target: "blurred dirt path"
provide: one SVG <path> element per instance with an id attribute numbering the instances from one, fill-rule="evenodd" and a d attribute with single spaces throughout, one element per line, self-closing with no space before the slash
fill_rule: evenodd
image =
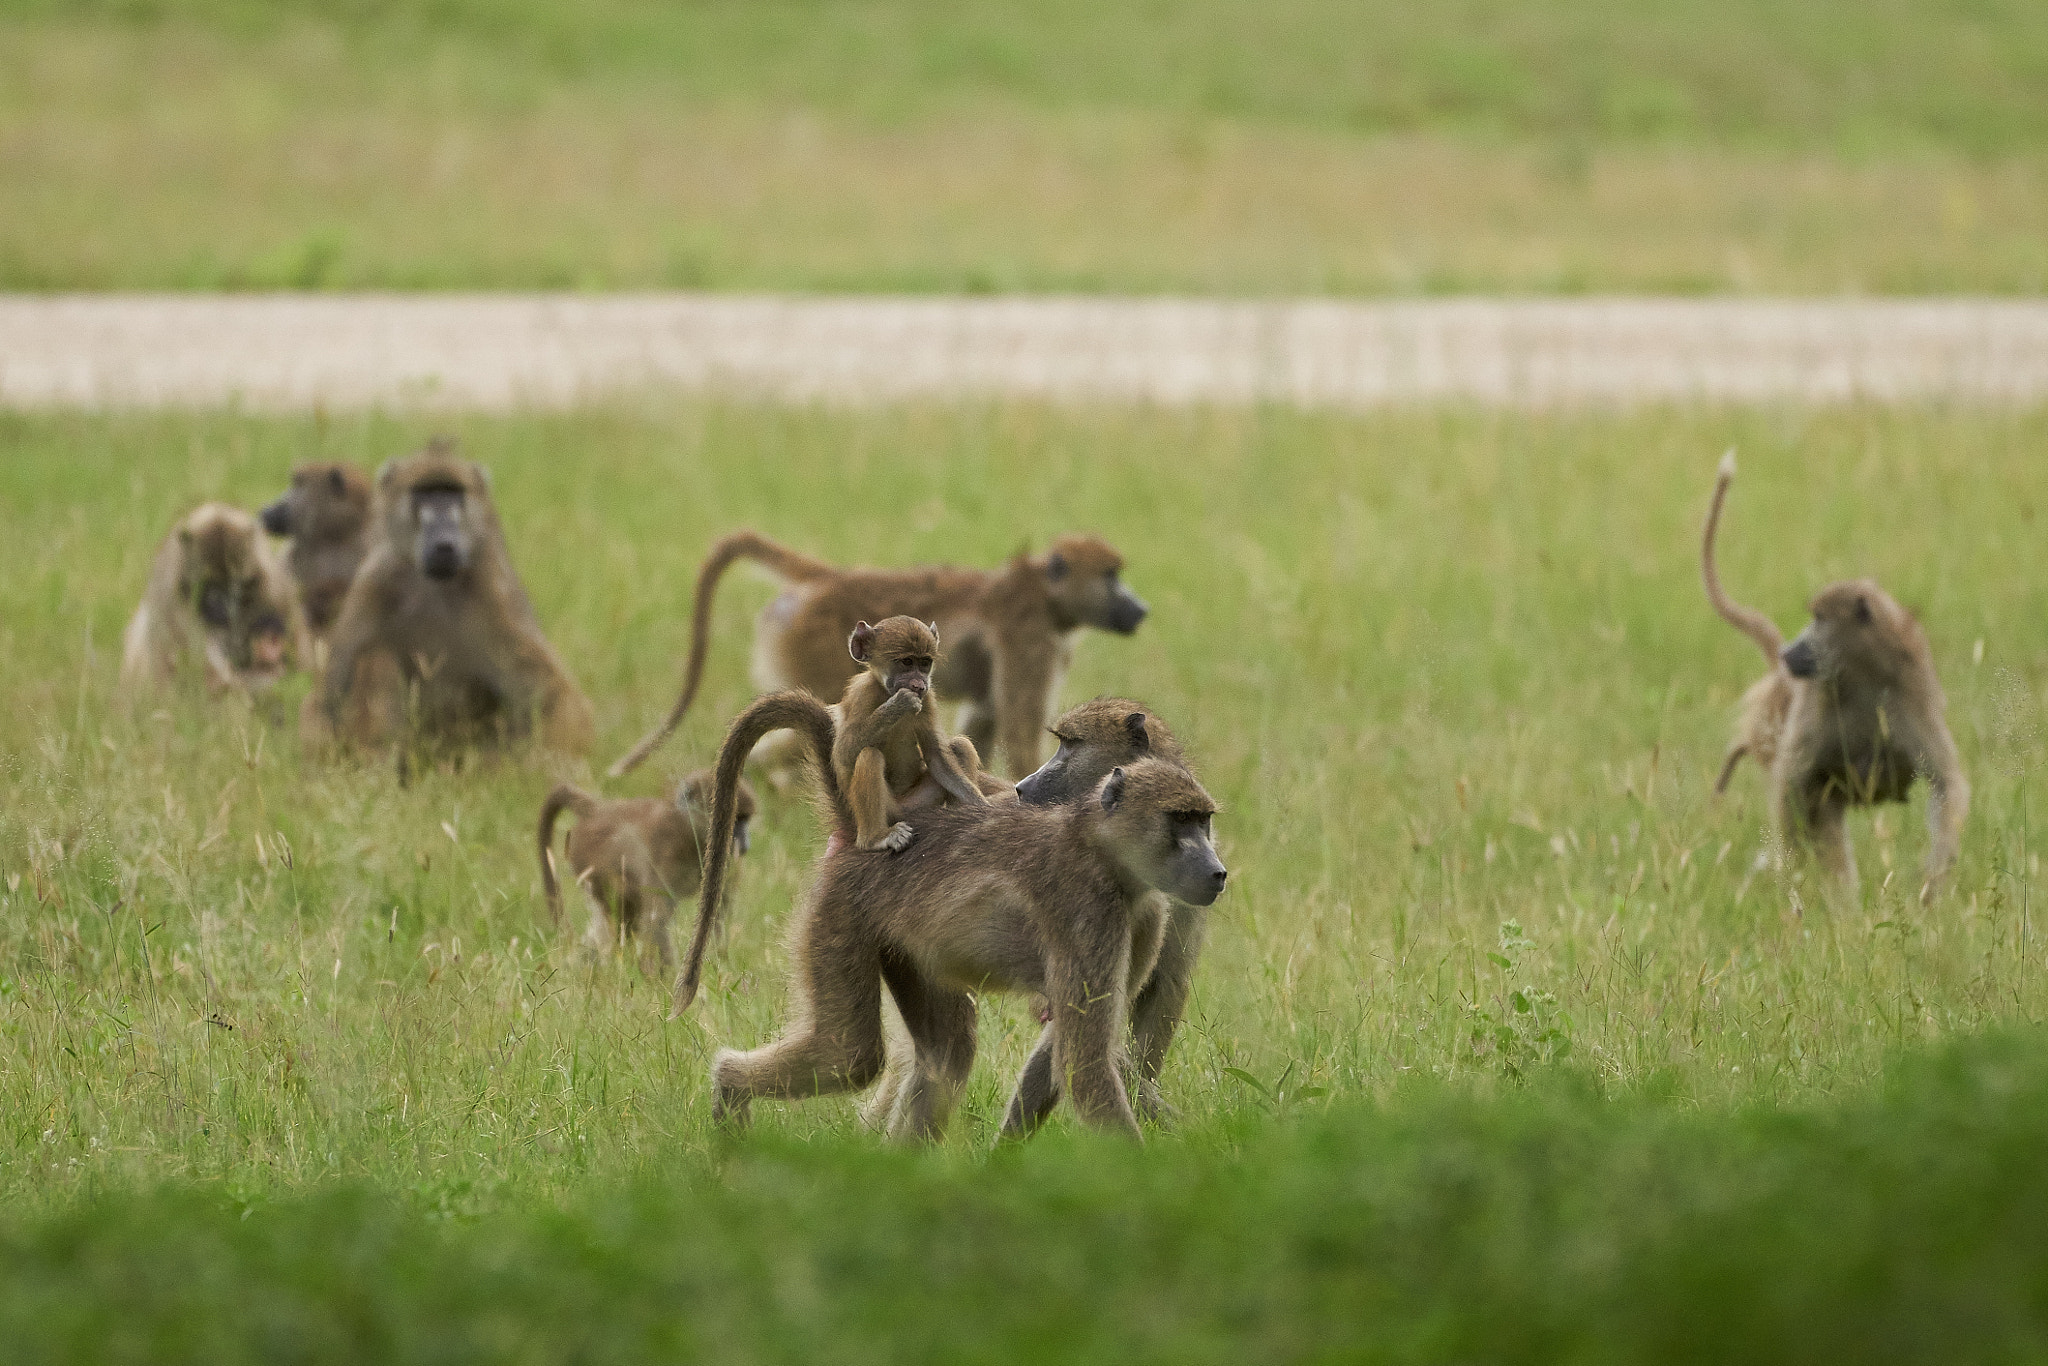
<path id="1" fill-rule="evenodd" d="M 1272 402 L 1349 408 L 1444 399 L 1506 405 L 1618 404 L 1649 400 L 1916 399 L 2022 402 L 2048 397 L 2048 304 L 2022 301 L 1466 300 L 1407 302 L 1234 302 L 1076 298 L 818 298 L 694 295 L 155 295 L 149 296 L 0 296 L 0 405 L 23 408 L 242 405 L 256 409 L 355 409 L 372 406 L 559 407 L 626 392 L 669 388 L 849 402 L 976 395 L 1192 403 Z"/>

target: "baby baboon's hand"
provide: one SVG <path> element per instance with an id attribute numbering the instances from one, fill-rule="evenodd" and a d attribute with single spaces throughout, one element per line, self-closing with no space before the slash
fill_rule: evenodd
<path id="1" fill-rule="evenodd" d="M 887 833 L 880 842 L 880 847 L 893 854 L 901 852 L 914 839 L 914 831 L 907 822 L 897 822 Z"/>
<path id="2" fill-rule="evenodd" d="M 894 722 L 915 714 L 921 710 L 923 703 L 923 696 L 907 688 L 898 688 L 879 710 L 882 717 L 887 721 Z"/>

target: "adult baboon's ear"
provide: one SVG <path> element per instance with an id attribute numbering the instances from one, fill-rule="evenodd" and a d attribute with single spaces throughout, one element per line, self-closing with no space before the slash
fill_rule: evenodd
<path id="1" fill-rule="evenodd" d="M 1105 812 L 1113 812 L 1122 797 L 1126 781 L 1125 769 L 1118 767 L 1104 780 L 1101 799 L 1102 806 Z"/>
<path id="2" fill-rule="evenodd" d="M 1855 616 L 1859 624 L 1869 624 L 1872 620 L 1872 613 L 1867 596 L 1859 595 L 1856 601 Z"/>
<path id="3" fill-rule="evenodd" d="M 868 663 L 875 634 L 875 628 L 863 620 L 858 622 L 849 637 L 848 646 L 850 655 L 855 661 L 864 665 Z"/>
<path id="4" fill-rule="evenodd" d="M 1054 551 L 1049 554 L 1046 564 L 1046 571 L 1048 579 L 1056 582 L 1065 576 L 1069 567 L 1063 555 L 1059 551 Z"/>
<path id="5" fill-rule="evenodd" d="M 338 466 L 329 470 L 328 483 L 331 491 L 338 496 L 346 491 L 346 481 L 343 471 Z"/>
<path id="6" fill-rule="evenodd" d="M 1125 723 L 1133 750 L 1138 753 L 1149 753 L 1149 737 L 1146 727 L 1146 715 L 1140 711 L 1126 716 Z"/>

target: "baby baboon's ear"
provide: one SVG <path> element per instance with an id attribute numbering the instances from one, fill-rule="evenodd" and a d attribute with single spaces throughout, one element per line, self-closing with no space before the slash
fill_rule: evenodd
<path id="1" fill-rule="evenodd" d="M 863 620 L 858 622 L 849 637 L 848 646 L 851 657 L 857 662 L 863 664 L 868 663 L 875 634 L 875 628 Z"/>
<path id="2" fill-rule="evenodd" d="M 1055 582 L 1063 578 L 1067 572 L 1068 566 L 1064 557 L 1059 551 L 1054 551 L 1047 558 L 1046 571 L 1048 579 Z"/>
<path id="3" fill-rule="evenodd" d="M 1104 812 L 1113 812 L 1122 797 L 1126 781 L 1125 769 L 1118 767 L 1104 780 L 1101 801 Z"/>
<path id="4" fill-rule="evenodd" d="M 1869 624 L 1872 619 L 1872 614 L 1867 597 L 1859 595 L 1856 601 L 1855 612 L 1856 620 L 1861 624 Z"/>
<path id="5" fill-rule="evenodd" d="M 346 481 L 342 470 L 338 467 L 330 469 L 328 479 L 330 490 L 335 494 L 340 495 L 346 491 Z"/>
<path id="6" fill-rule="evenodd" d="M 927 623 L 928 630 L 932 633 L 933 643 L 935 647 L 939 644 L 940 638 L 939 629 L 936 622 L 932 621 Z"/>
<path id="7" fill-rule="evenodd" d="M 1146 715 L 1138 711 L 1127 716 L 1125 722 L 1132 747 L 1136 753 L 1149 753 L 1149 738 L 1146 727 Z"/>

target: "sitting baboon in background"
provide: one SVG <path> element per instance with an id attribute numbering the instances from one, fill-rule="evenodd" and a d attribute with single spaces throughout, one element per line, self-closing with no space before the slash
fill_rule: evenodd
<path id="1" fill-rule="evenodd" d="M 1170 897 L 1206 907 L 1220 895 L 1227 875 L 1212 845 L 1213 802 L 1185 768 L 1149 757 L 1109 774 L 1090 797 L 1053 808 L 1010 802 L 937 808 L 920 816 L 920 838 L 899 854 L 848 848 L 824 860 L 792 941 L 802 1018 L 774 1043 L 746 1054 L 722 1049 L 713 1063 L 714 1118 L 743 1123 L 754 1096 L 790 1099 L 864 1088 L 884 1069 L 881 990 L 885 981 L 913 1040 L 915 1063 L 888 1128 L 896 1136 L 929 1140 L 940 1135 L 974 1060 L 977 991 L 1038 992 L 1051 1002 L 1051 1068 L 1086 1123 L 1140 1137 L 1117 1063 L 1131 988 L 1151 974 Z M 698 940 L 718 907 L 724 833 L 737 819 L 737 778 L 754 743 L 771 728 L 795 727 L 810 744 L 836 824 L 853 821 L 830 762 L 832 727 L 825 707 L 803 693 L 783 692 L 759 700 L 735 721 L 720 754 Z M 697 980 L 687 963 L 677 989 L 676 1009 L 687 1007 Z"/>
<path id="2" fill-rule="evenodd" d="M 378 539 L 353 580 L 330 637 L 328 667 L 301 715 L 308 743 L 342 742 L 373 746 L 408 740 L 439 746 L 490 745 L 535 737 L 548 749 L 569 754 L 587 753 L 595 729 L 590 705 L 547 643 L 509 556 L 485 476 L 478 466 L 456 456 L 452 443 L 439 439 L 415 455 L 386 463 L 377 478 Z"/>
<path id="3" fill-rule="evenodd" d="M 197 666 L 210 691 L 259 691 L 276 682 L 290 666 L 310 663 L 310 644 L 303 615 L 291 582 L 260 535 L 255 518 L 235 507 L 210 501 L 185 516 L 159 546 L 143 598 L 124 632 L 121 678 L 125 686 L 138 687 L 170 683 L 186 666 Z"/>
<path id="4" fill-rule="evenodd" d="M 569 866 L 591 905 L 591 918 L 583 940 L 592 951 L 606 951 L 635 938 L 643 951 L 651 945 L 664 971 L 672 966 L 671 924 L 676 901 L 698 893 L 703 861 L 702 829 L 708 832 L 714 773 L 707 769 L 691 773 L 680 781 L 672 800 L 653 798 L 603 800 L 565 783 L 550 791 L 539 814 L 537 836 L 541 875 L 552 922 L 559 926 L 563 911 L 553 849 L 554 824 L 565 809 L 577 819 L 564 844 Z M 749 823 L 757 808 L 752 790 L 742 781 L 737 797 L 737 818 L 732 839 L 734 852 L 744 855 L 749 847 Z"/>
<path id="5" fill-rule="evenodd" d="M 1073 638 L 1084 625 L 1131 635 L 1149 609 L 1121 580 L 1122 558 L 1108 543 L 1094 536 L 1062 535 L 1044 556 L 1019 555 L 999 571 L 930 567 L 904 570 L 840 569 L 788 549 L 747 530 L 717 541 L 700 569 L 693 608 L 691 646 L 680 695 L 666 720 L 610 769 L 615 778 L 646 758 L 677 725 L 697 694 L 706 653 L 713 596 L 722 572 L 740 558 L 758 563 L 786 585 L 756 620 L 754 679 L 763 690 L 801 688 L 824 700 L 837 698 L 854 670 L 842 645 L 857 622 L 903 615 L 934 623 L 950 643 L 947 661 L 933 680 L 939 696 L 966 701 L 961 727 L 989 767 L 999 742 L 1013 778 L 1031 772 L 1039 762 L 1041 732 L 1072 656 Z"/>
<path id="6" fill-rule="evenodd" d="M 1811 602 L 1812 622 L 1791 644 L 1780 649 L 1777 630 L 1762 614 L 1730 604 L 1718 585 L 1712 548 L 1721 509 L 1736 469 L 1731 452 L 1722 462 L 1704 534 L 1703 564 L 1710 598 L 1724 616 L 1758 641 L 1772 658 L 1772 671 L 1745 693 L 1736 739 L 1716 784 L 1719 791 L 1744 752 L 1769 765 L 1773 819 L 1778 836 L 1791 851 L 1814 845 L 1823 867 L 1853 892 L 1857 871 L 1843 822 L 1848 807 L 1905 801 L 1916 776 L 1929 783 L 1928 823 L 1931 839 L 1921 895 L 1930 895 L 1954 863 L 1971 792 L 1944 717 L 1945 701 L 1925 634 L 1913 616 L 1869 579 L 1840 582 L 1823 589 Z"/>
<path id="7" fill-rule="evenodd" d="M 261 511 L 262 526 L 272 535 L 292 539 L 286 562 L 298 588 L 309 628 L 318 637 L 324 637 L 336 619 L 349 587 L 370 546 L 373 528 L 371 479 L 362 469 L 347 463 L 310 463 L 294 468 L 288 491 Z"/>

